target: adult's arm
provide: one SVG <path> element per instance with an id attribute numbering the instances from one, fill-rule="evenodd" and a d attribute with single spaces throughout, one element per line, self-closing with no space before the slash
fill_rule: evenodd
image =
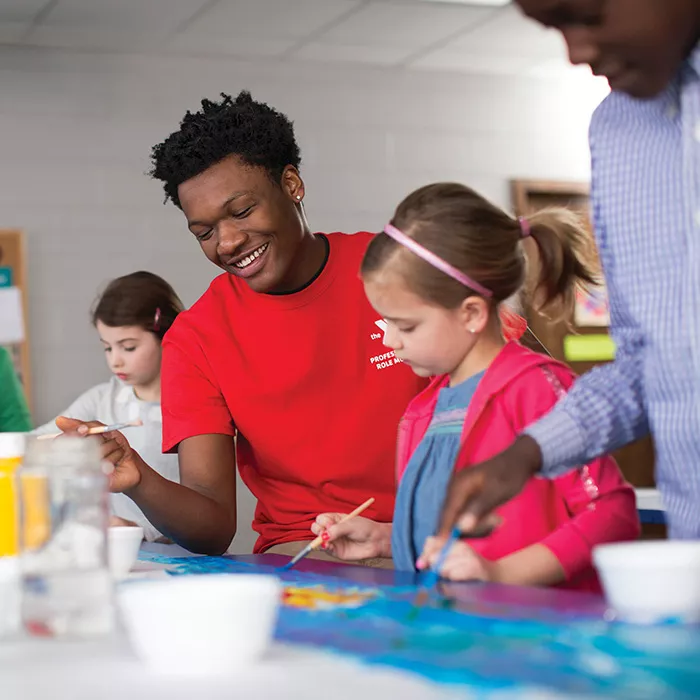
<path id="1" fill-rule="evenodd" d="M 203 340 L 182 318 L 168 332 L 164 340 L 161 373 L 161 403 L 163 418 L 163 452 L 177 451 L 181 483 L 177 484 L 165 479 L 138 459 L 135 464 L 138 474 L 136 478 L 130 472 L 122 483 L 118 473 L 122 465 L 117 467 L 112 481 L 114 490 L 121 490 L 132 498 L 158 530 L 174 541 L 192 551 L 208 554 L 221 554 L 227 549 L 236 532 L 236 472 L 234 439 L 235 427 L 227 404 L 209 362 Z"/>
<path id="2" fill-rule="evenodd" d="M 191 551 L 204 554 L 217 555 L 226 551 L 235 535 L 237 521 L 236 498 L 235 452 L 233 437 L 226 435 L 209 434 L 195 436 L 182 441 L 178 448 L 181 483 L 177 484 L 165 478 L 143 463 L 140 467 L 141 477 L 138 485 L 124 492 L 135 502 L 157 529 L 170 539 Z"/>
<path id="3" fill-rule="evenodd" d="M 619 284 L 620 272 L 607 237 L 603 204 L 595 185 L 595 143 L 592 138 L 594 181 L 592 196 L 594 227 L 609 294 L 611 320 L 610 332 L 616 345 L 616 356 L 613 362 L 595 369 L 580 377 L 568 394 L 546 415 L 524 430 L 511 446 L 491 459 L 455 474 L 451 482 L 443 509 L 440 528 L 441 534 L 446 535 L 458 520 L 465 531 L 472 530 L 491 511 L 517 494 L 532 475 L 540 472 L 543 476 L 554 477 L 646 435 L 649 429 L 645 406 L 643 371 L 645 348 L 644 334 L 632 315 Z"/>

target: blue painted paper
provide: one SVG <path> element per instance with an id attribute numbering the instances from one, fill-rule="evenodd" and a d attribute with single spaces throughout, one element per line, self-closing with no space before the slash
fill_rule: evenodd
<path id="1" fill-rule="evenodd" d="M 448 600 L 436 594 L 417 617 L 410 616 L 416 585 L 370 586 L 337 577 L 295 569 L 281 573 L 278 568 L 217 557 L 170 558 L 142 553 L 142 558 L 168 565 L 170 574 L 260 573 L 276 575 L 291 587 L 349 594 L 360 590 L 375 596 L 357 608 L 339 606 L 322 609 L 282 606 L 276 632 L 278 641 L 316 647 L 356 658 L 364 663 L 384 665 L 420 675 L 435 682 L 467 687 L 487 697 L 493 692 L 521 692 L 537 688 L 560 694 L 646 700 L 685 700 L 700 697 L 700 627 L 679 625 L 636 626 L 562 612 L 478 604 L 452 608 Z"/>

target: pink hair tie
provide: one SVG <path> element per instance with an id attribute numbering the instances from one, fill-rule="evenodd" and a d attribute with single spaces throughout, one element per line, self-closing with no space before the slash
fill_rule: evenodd
<path id="1" fill-rule="evenodd" d="M 531 236 L 531 229 L 530 224 L 526 218 L 521 215 L 518 220 L 521 232 L 521 237 L 524 238 Z"/>
<path id="2" fill-rule="evenodd" d="M 384 232 L 391 238 L 408 249 L 426 262 L 455 280 L 479 293 L 483 296 L 489 298 L 492 296 L 492 292 L 449 263 L 438 256 L 421 245 L 391 224 L 387 224 L 384 228 Z"/>
<path id="3" fill-rule="evenodd" d="M 160 329 L 161 309 L 158 307 L 155 312 L 153 326 L 154 331 L 159 331 Z"/>

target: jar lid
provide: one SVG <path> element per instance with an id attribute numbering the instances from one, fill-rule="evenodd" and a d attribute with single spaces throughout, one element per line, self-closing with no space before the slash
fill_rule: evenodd
<path id="1" fill-rule="evenodd" d="M 93 437 L 81 437 L 69 435 L 63 435 L 60 439 L 50 440 L 31 439 L 27 441 L 23 464 L 24 468 L 37 467 L 49 467 L 53 469 L 60 467 L 70 467 L 75 469 L 88 468 L 101 468 L 101 442 Z"/>
<path id="2" fill-rule="evenodd" d="M 26 439 L 27 433 L 0 433 L 0 458 L 20 458 L 24 456 L 25 451 Z"/>

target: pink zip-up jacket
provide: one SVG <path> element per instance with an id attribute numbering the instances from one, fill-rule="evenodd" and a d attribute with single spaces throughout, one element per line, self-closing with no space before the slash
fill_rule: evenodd
<path id="1" fill-rule="evenodd" d="M 624 479 L 614 459 L 607 455 L 555 479 L 532 478 L 521 493 L 496 511 L 503 519 L 503 524 L 487 538 L 471 541 L 470 545 L 488 560 L 496 560 L 536 543 L 546 546 L 558 559 L 567 576 L 563 587 L 599 592 L 600 585 L 592 565 L 591 551 L 595 545 L 607 542 L 632 540 L 639 537 L 640 527 L 634 491 Z M 506 344 L 480 381 L 466 414 L 457 469 L 466 468 L 490 458 L 507 448 L 525 428 L 550 410 L 574 382 L 576 376 L 566 365 L 511 341 Z M 402 477 L 411 456 L 428 429 L 437 400 L 439 390 L 448 385 L 448 376 L 438 377 L 410 403 L 400 423 L 397 448 L 398 480 Z"/>

